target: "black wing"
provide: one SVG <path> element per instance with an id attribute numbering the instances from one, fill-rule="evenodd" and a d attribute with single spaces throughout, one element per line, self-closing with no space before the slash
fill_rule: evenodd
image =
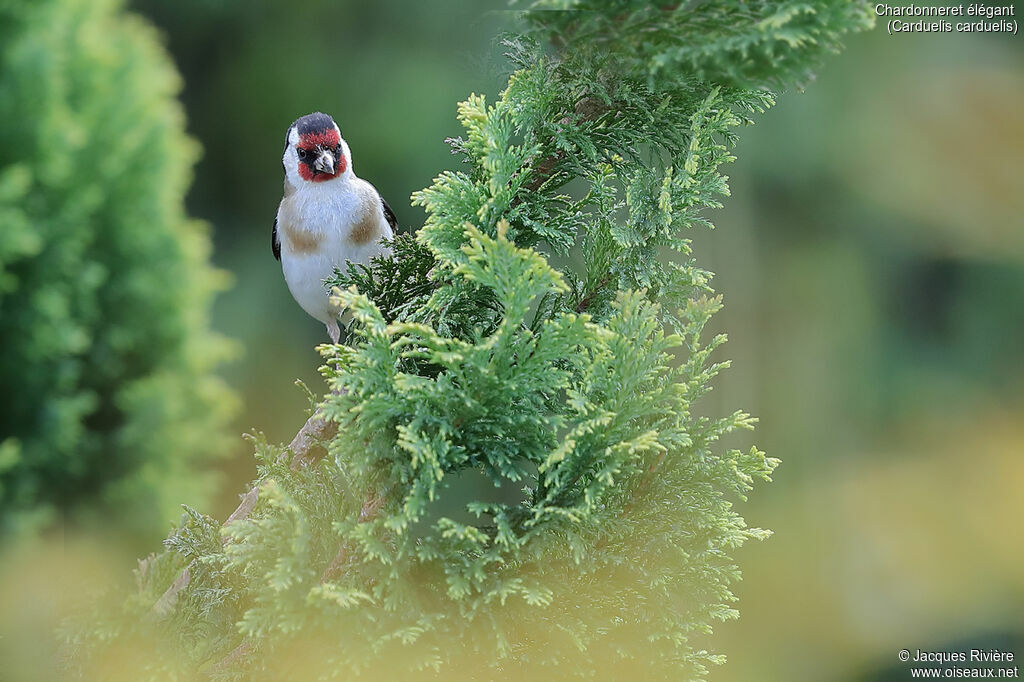
<path id="1" fill-rule="evenodd" d="M 398 222 L 397 218 L 393 211 L 386 201 L 381 196 L 381 201 L 385 217 L 393 232 L 397 232 Z"/>
<path id="2" fill-rule="evenodd" d="M 277 226 L 278 222 L 276 216 L 275 217 L 272 232 L 271 244 L 273 253 L 276 260 L 280 260 L 280 243 L 277 234 Z M 295 122 L 286 130 L 286 135 L 284 143 L 284 151 L 287 152 L 289 144 L 291 130 L 295 127 Z M 282 169 L 287 175 L 287 171 L 282 156 Z"/>

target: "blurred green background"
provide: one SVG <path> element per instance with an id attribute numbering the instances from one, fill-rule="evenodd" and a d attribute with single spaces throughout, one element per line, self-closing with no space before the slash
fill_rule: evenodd
<path id="1" fill-rule="evenodd" d="M 749 523 L 774 529 L 774 538 L 738 552 L 745 579 L 736 589 L 741 617 L 718 632 L 730 661 L 716 677 L 722 680 L 909 680 L 908 666 L 896 660 L 899 649 L 959 650 L 992 647 L 1024 654 L 1024 320 L 1024 62 L 1021 42 L 1011 36 L 938 34 L 889 36 L 882 27 L 854 38 L 804 94 L 786 93 L 759 124 L 741 134 L 729 197 L 712 233 L 695 237 L 697 257 L 714 272 L 725 303 L 716 324 L 731 337 L 722 352 L 735 362 L 720 378 L 713 399 L 719 410 L 740 404 L 761 418 L 754 440 L 782 463 L 773 484 L 757 492 L 743 511 Z"/>
<path id="2" fill-rule="evenodd" d="M 741 619 L 720 626 L 712 644 L 730 657 L 712 680 L 906 680 L 898 650 L 997 646 L 1024 655 L 1024 193 L 1024 51 L 1018 38 L 995 35 L 889 35 L 878 29 L 854 38 L 803 93 L 784 93 L 778 106 L 741 134 L 725 209 L 712 216 L 717 230 L 693 235 L 698 260 L 713 272 L 726 304 L 715 325 L 732 339 L 719 353 L 734 360 L 705 404 L 710 413 L 745 408 L 762 418 L 753 441 L 783 462 L 774 483 L 757 491 L 743 510 L 750 524 L 774 529 L 775 537 L 738 552 L 745 579 L 737 588 Z M 497 94 L 508 72 L 494 37 L 516 19 L 501 2 L 307 2 L 297 5 L 259 0 L 133 0 L 128 7 L 156 25 L 182 76 L 187 129 L 203 148 L 187 198 L 188 214 L 211 225 L 214 264 L 232 274 L 233 286 L 216 299 L 211 317 L 214 330 L 237 341 L 244 352 L 221 373 L 241 399 L 233 431 L 263 430 L 273 441 L 288 441 L 305 418 L 307 399 L 296 378 L 321 391 L 315 344 L 327 341 L 323 328 L 293 303 L 269 248 L 269 235 L 281 188 L 280 158 L 285 128 L 298 116 L 317 109 L 333 114 L 350 144 L 356 173 L 374 183 L 394 208 L 404 229 L 418 228 L 424 214 L 408 205 L 409 195 L 456 162 L 443 138 L 460 133 L 454 106 L 471 92 Z M 254 472 L 249 446 L 237 437 L 230 456 L 218 462 L 221 491 L 207 510 L 223 519 Z M 6 591 L 31 591 L 32 580 L 4 579 Z"/>

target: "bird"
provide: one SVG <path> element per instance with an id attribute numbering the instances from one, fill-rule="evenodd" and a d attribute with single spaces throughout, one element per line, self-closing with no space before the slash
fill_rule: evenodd
<path id="1" fill-rule="evenodd" d="M 338 344 L 340 336 L 339 320 L 341 311 L 331 303 L 324 281 L 333 275 L 335 267 L 343 271 L 351 264 L 368 264 L 373 257 L 387 253 L 398 224 L 395 214 L 373 185 L 355 175 L 349 146 L 342 136 L 340 128 L 329 114 L 315 112 L 296 119 L 287 129 L 282 163 L 284 174 L 284 193 L 275 217 L 271 240 L 274 257 L 280 261 L 285 281 L 292 296 L 305 312 L 325 325 L 332 343 Z"/>

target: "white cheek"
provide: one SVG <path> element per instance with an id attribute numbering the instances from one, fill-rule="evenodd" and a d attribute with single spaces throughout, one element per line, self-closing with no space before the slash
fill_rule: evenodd
<path id="1" fill-rule="evenodd" d="M 283 158 L 283 164 L 285 171 L 285 177 L 292 185 L 297 185 L 302 179 L 298 171 L 298 161 L 293 150 L 290 148 Z"/>
<path id="2" fill-rule="evenodd" d="M 342 153 L 345 159 L 345 174 L 349 174 L 352 173 L 352 163 L 351 152 L 347 144 L 342 137 L 341 141 Z"/>

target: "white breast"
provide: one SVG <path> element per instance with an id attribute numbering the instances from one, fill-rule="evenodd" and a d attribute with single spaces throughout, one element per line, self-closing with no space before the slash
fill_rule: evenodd
<path id="1" fill-rule="evenodd" d="M 385 250 L 379 243 L 381 236 L 391 239 L 393 234 L 384 216 L 379 196 L 372 186 L 358 178 L 351 176 L 316 184 L 305 182 L 282 200 L 278 210 L 278 234 L 281 247 L 281 261 L 285 280 L 294 298 L 308 314 L 326 324 L 338 319 L 338 312 L 329 305 L 329 295 L 323 281 L 332 276 L 335 268 L 344 268 L 346 261 L 365 263 Z"/>

